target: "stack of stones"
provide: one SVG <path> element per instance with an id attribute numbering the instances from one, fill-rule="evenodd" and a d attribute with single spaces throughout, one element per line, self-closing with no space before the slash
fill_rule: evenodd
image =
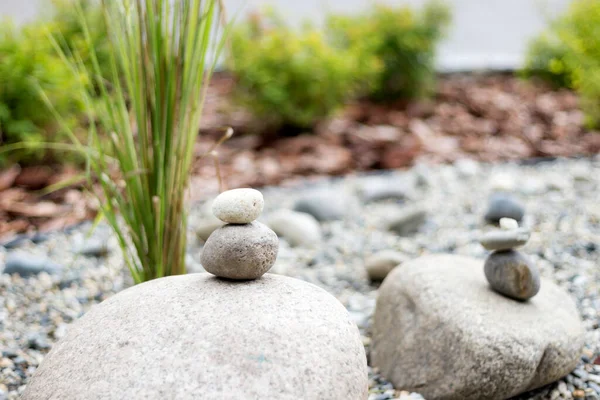
<path id="1" fill-rule="evenodd" d="M 491 231 L 481 237 L 480 242 L 485 249 L 493 251 L 485 261 L 484 270 L 487 281 L 494 290 L 510 298 L 523 301 L 532 298 L 540 291 L 540 278 L 538 270 L 526 257 L 514 248 L 526 245 L 531 233 L 526 229 L 519 227 L 516 220 L 508 218 L 500 218 L 500 224 L 501 230 Z"/>
<path id="2" fill-rule="evenodd" d="M 201 257 L 201 262 L 206 271 L 221 278 L 237 280 L 246 280 L 257 279 L 267 272 L 275 262 L 278 250 L 278 237 L 271 229 L 256 220 L 263 210 L 264 200 L 261 192 L 254 189 L 243 188 L 226 191 L 215 198 L 212 207 L 212 211 L 215 216 L 226 224 L 212 233 L 206 242 Z"/>

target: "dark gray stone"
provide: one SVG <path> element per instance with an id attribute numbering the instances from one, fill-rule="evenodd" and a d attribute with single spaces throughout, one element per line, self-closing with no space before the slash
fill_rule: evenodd
<path id="1" fill-rule="evenodd" d="M 256 221 L 249 224 L 228 224 L 214 231 L 210 236 L 204 246 L 201 257 L 201 264 L 207 272 L 223 278 L 243 280 L 255 279 L 261 276 L 271 268 L 276 259 L 279 243 L 277 235 L 265 225 Z"/>
<path id="2" fill-rule="evenodd" d="M 417 232 L 426 219 L 427 215 L 426 210 L 420 206 L 416 205 L 414 206 L 409 206 L 401 209 L 396 214 L 390 215 L 386 223 L 388 229 L 393 231 L 401 236 L 409 236 Z"/>
<path id="3" fill-rule="evenodd" d="M 33 349 L 40 350 L 46 350 L 50 348 L 51 346 L 48 341 L 48 339 L 45 334 L 38 333 L 37 333 L 30 335 L 28 338 L 28 347 Z"/>
<path id="4" fill-rule="evenodd" d="M 571 372 L 578 364 L 584 340 L 584 330 L 576 307 L 569 294 L 550 281 L 543 281 L 539 294 L 527 302 L 518 302 L 503 296 L 490 289 L 482 272 L 482 260 L 448 254 L 423 257 L 406 262 L 391 272 L 380 287 L 372 326 L 371 363 L 398 388 L 419 393 L 428 399 L 461 400 L 497 400 L 506 399 L 555 381 Z"/>
<path id="5" fill-rule="evenodd" d="M 47 234 L 42 232 L 38 232 L 33 236 L 31 237 L 31 241 L 35 244 L 39 244 L 44 242 L 48 240 L 51 237 Z"/>
<path id="6" fill-rule="evenodd" d="M 1 245 L 7 249 L 13 249 L 21 246 L 30 240 L 28 235 L 18 235 L 3 243 Z"/>
<path id="7" fill-rule="evenodd" d="M 485 233 L 480 239 L 481 245 L 488 250 L 508 250 L 525 245 L 530 237 L 530 232 L 526 229 L 520 228 L 522 229 L 508 230 L 498 230 Z"/>
<path id="8" fill-rule="evenodd" d="M 485 214 L 485 219 L 489 222 L 498 223 L 501 218 L 510 218 L 520 222 L 524 216 L 525 210 L 523 205 L 511 194 L 502 192 L 498 192 L 493 194 L 490 198 L 488 208 Z"/>
<path id="9" fill-rule="evenodd" d="M 489 255 L 485 262 L 484 269 L 485 275 L 491 287 L 496 291 L 511 298 L 519 300 L 526 300 L 536 295 L 540 289 L 540 278 L 538 269 L 520 252 L 513 250 L 507 251 L 497 251 Z"/>
<path id="10" fill-rule="evenodd" d="M 8 253 L 3 273 L 10 274 L 17 274 L 23 277 L 26 277 L 39 274 L 41 272 L 46 272 L 50 274 L 58 273 L 62 268 L 61 266 L 55 263 L 46 257 L 34 255 L 23 251 L 15 251 Z"/>
<path id="11" fill-rule="evenodd" d="M 87 257 L 103 257 L 109 254 L 110 250 L 108 246 L 108 238 L 91 237 L 85 240 L 83 244 L 76 249 L 77 253 Z"/>

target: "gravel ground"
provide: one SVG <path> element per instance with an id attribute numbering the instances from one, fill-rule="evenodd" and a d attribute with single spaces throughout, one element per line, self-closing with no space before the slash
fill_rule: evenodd
<path id="1" fill-rule="evenodd" d="M 392 201 L 365 205 L 358 201 L 350 208 L 346 219 L 322 224 L 324 239 L 318 249 L 293 248 L 281 239 L 279 257 L 271 272 L 288 275 L 311 282 L 328 290 L 344 304 L 359 327 L 367 350 L 370 342 L 370 321 L 375 304 L 377 286 L 369 283 L 363 266 L 365 257 L 379 250 L 394 249 L 413 257 L 433 253 L 456 253 L 484 259 L 486 253 L 476 239 L 487 228 L 482 218 L 489 195 L 495 187 L 512 188 L 527 208 L 523 224 L 532 229 L 532 237 L 523 250 L 536 263 L 544 277 L 552 279 L 568 291 L 575 299 L 586 330 L 586 345 L 579 365 L 574 372 L 560 381 L 519 397 L 519 399 L 600 399 L 600 229 L 600 158 L 520 164 L 487 165 L 465 160 L 452 165 L 431 166 L 419 165 L 408 171 L 346 177 L 342 179 L 305 182 L 293 187 L 264 189 L 265 215 L 279 207 L 288 207 L 310 187 L 327 186 L 350 194 L 366 183 L 386 178 L 393 187 L 405 187 L 411 202 L 418 202 L 428 210 L 428 218 L 420 232 L 411 237 L 399 237 L 381 228 L 390 210 L 402 206 Z M 52 344 L 66 334 L 69 323 L 83 315 L 89 308 L 132 284 L 120 258 L 116 243 L 107 228 L 102 226 L 91 232 L 88 223 L 67 231 L 50 234 L 37 244 L 25 240 L 11 250 L 0 246 L 0 265 L 12 253 L 39 255 L 63 266 L 62 273 L 51 275 L 44 272 L 29 278 L 0 274 L 0 399 L 16 399 Z M 422 399 L 420 395 L 395 389 L 374 371 L 370 370 L 370 400 L 399 399 Z M 79 255 L 76 250 L 86 241 L 97 240 L 108 244 L 108 255 L 97 257 Z M 188 264 L 191 272 L 202 271 L 199 261 L 201 243 L 192 239 L 189 245 Z M 200 203 L 192 208 L 190 231 L 198 224 L 204 207 Z"/>

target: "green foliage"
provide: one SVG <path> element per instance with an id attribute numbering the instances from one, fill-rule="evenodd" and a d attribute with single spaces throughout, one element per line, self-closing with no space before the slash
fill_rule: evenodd
<path id="1" fill-rule="evenodd" d="M 48 37 L 56 37 L 66 55 L 72 60 L 80 59 L 91 69 L 91 60 L 77 10 L 81 11 L 90 29 L 90 39 L 98 58 L 101 71 L 106 74 L 109 68 L 103 16 L 97 2 L 86 0 L 52 0 L 52 13 L 50 19 L 37 21 L 26 25 L 20 29 L 9 23 L 4 23 L 0 29 L 0 144 L 7 145 L 22 143 L 22 149 L 0 155 L 0 165 L 10 162 L 30 163 L 42 160 L 50 161 L 58 156 L 45 144 L 66 141 L 66 133 L 57 126 L 54 118 L 40 95 L 40 89 L 44 92 L 56 110 L 68 120 L 70 129 L 74 129 L 78 125 L 83 106 L 72 95 L 83 81 L 90 81 L 83 73 L 75 73 L 65 66 Z M 59 157 L 64 160 L 64 152 Z"/>
<path id="2" fill-rule="evenodd" d="M 64 60 L 66 66 L 76 74 L 92 77 L 93 85 L 83 84 L 71 95 L 82 99 L 87 115 L 97 123 L 89 124 L 88 143 L 84 144 L 68 129 L 74 147 L 86 156 L 90 186 L 97 177 L 101 190 L 99 197 L 102 213 L 116 233 L 127 264 L 136 283 L 169 275 L 185 273 L 187 219 L 184 202 L 207 85 L 223 41 L 216 41 L 221 19 L 219 0 L 111 0 L 101 2 L 105 22 L 107 67 L 102 67 L 87 18 L 81 19 L 85 48 L 90 60 L 69 58 L 69 53 L 61 46 L 60 37 L 55 38 L 54 45 Z M 105 153 L 105 141 L 110 142 L 110 149 Z M 101 136 L 99 132 L 111 132 L 109 137 Z M 59 110 L 54 110 L 58 119 L 62 120 Z M 81 7 L 77 5 L 78 15 L 83 15 Z"/>
<path id="3" fill-rule="evenodd" d="M 50 139 L 59 140 L 64 137 L 58 128 L 50 111 L 45 105 L 39 93 L 41 87 L 56 109 L 66 116 L 70 127 L 75 125 L 76 120 L 75 116 L 81 109 L 81 104 L 72 98 L 72 94 L 84 77 L 75 75 L 65 67 L 60 58 L 55 53 L 46 35 L 46 27 L 33 24 L 19 31 L 8 22 L 0 26 L 0 144 L 5 145 L 24 142 L 24 150 L 0 154 L 0 165 L 10 161 L 32 162 L 47 157 L 47 150 L 42 144 Z"/>
<path id="4" fill-rule="evenodd" d="M 571 87 L 579 92 L 582 107 L 586 114 L 589 126 L 595 127 L 600 126 L 600 1 L 574 0 L 566 13 L 551 23 L 549 32 L 545 32 L 531 43 L 527 53 L 524 76 L 540 76 L 558 87 Z"/>
<path id="5" fill-rule="evenodd" d="M 565 61 L 565 56 L 568 49 L 559 39 L 546 33 L 544 33 L 530 42 L 525 61 L 525 65 L 521 73 L 525 78 L 538 77 L 550 83 L 556 88 L 567 87 L 571 87 L 571 73 Z"/>
<path id="6" fill-rule="evenodd" d="M 443 36 L 451 18 L 450 8 L 442 2 L 430 1 L 421 10 L 416 11 L 408 7 L 395 8 L 384 5 L 377 5 L 368 13 L 355 16 L 330 16 L 328 24 L 331 34 L 339 45 L 356 49 L 367 56 L 375 55 L 384 66 L 371 95 L 375 100 L 386 101 L 419 98 L 429 95 L 434 88 L 435 80 L 434 66 L 436 45 Z"/>
<path id="7" fill-rule="evenodd" d="M 581 105 L 587 117 L 589 126 L 600 126 L 600 1 L 574 0 L 571 4 L 566 14 L 556 22 L 556 30 L 558 36 L 568 50 L 565 55 L 564 61 L 571 73 L 572 86 L 580 93 Z"/>
<path id="8" fill-rule="evenodd" d="M 335 47 L 322 32 L 308 25 L 299 30 L 292 29 L 272 12 L 262 16 L 255 16 L 232 31 L 229 58 L 229 64 L 237 79 L 237 93 L 240 99 L 248 105 L 250 109 L 267 123 L 274 126 L 289 125 L 300 127 L 309 127 L 329 115 L 346 102 L 369 88 L 380 69 L 380 64 L 374 57 L 368 56 L 354 48 L 343 48 Z"/>
<path id="9" fill-rule="evenodd" d="M 71 58 L 78 57 L 85 65 L 87 71 L 93 71 L 90 48 L 92 48 L 96 56 L 102 75 L 106 77 L 110 76 L 110 62 L 106 26 L 104 22 L 104 16 L 98 0 L 50 0 L 53 12 L 51 19 L 47 24 L 51 36 L 55 37 L 60 44 L 61 50 Z M 85 22 L 89 30 L 89 39 L 91 47 L 87 45 L 80 18 L 85 18 Z"/>

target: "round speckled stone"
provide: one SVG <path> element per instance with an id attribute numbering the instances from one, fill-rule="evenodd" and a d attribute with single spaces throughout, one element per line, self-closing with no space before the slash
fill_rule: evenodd
<path id="1" fill-rule="evenodd" d="M 491 254 L 485 261 L 484 270 L 486 278 L 492 288 L 496 291 L 508 297 L 518 300 L 526 300 L 531 298 L 539 292 L 540 288 L 540 277 L 538 269 L 522 254 L 514 250 L 507 251 L 497 251 Z"/>
<path id="2" fill-rule="evenodd" d="M 214 231 L 205 243 L 201 257 L 201 262 L 206 271 L 219 277 L 240 280 L 246 280 L 258 278 L 267 272 L 275 262 L 278 250 L 278 236 L 265 225 L 259 222 L 253 222 L 242 225 L 228 224 Z"/>

